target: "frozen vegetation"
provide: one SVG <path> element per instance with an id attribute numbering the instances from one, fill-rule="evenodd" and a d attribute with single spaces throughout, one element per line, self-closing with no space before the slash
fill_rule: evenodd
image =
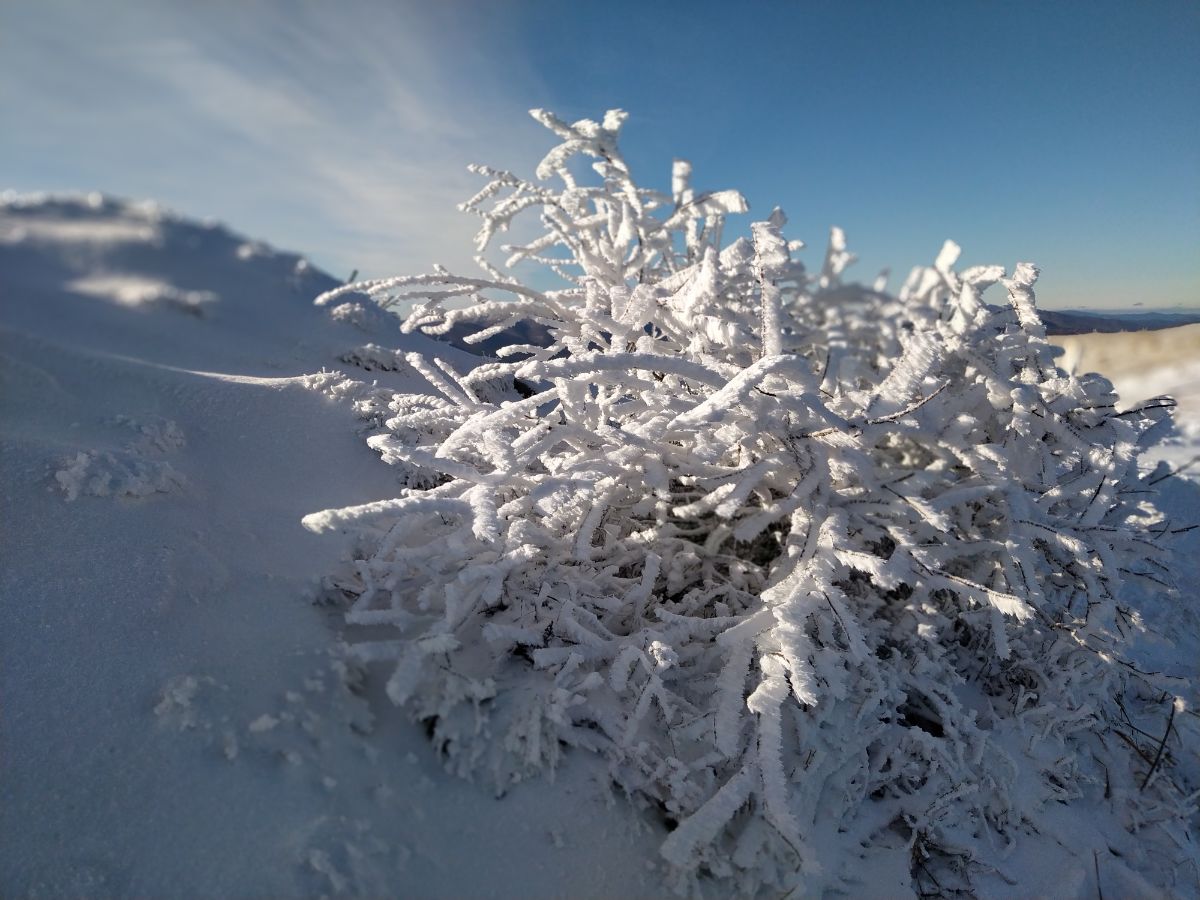
<path id="1" fill-rule="evenodd" d="M 1200 492 L 1171 468 L 1196 430 L 1175 428 L 1168 398 L 1123 405 L 1105 378 L 1060 369 L 1034 304 L 1035 266 L 959 268 L 953 242 L 893 293 L 844 278 L 853 258 L 839 229 L 811 271 L 778 209 L 735 237 L 725 219 L 748 210 L 736 191 L 700 192 L 679 160 L 666 193 L 638 186 L 619 152 L 620 112 L 571 124 L 536 111 L 558 141 L 530 179 L 480 166 L 485 185 L 463 208 L 481 217 L 479 275 L 435 272 L 340 286 L 301 260 L 156 210 L 98 199 L 10 198 L 0 212 L 0 252 L 18 301 L 5 316 L 4 476 L 7 550 L 3 733 L 15 760 L 0 790 L 0 886 L 8 893 L 571 895 L 1127 896 L 1200 892 L 1196 578 Z M 40 804 L 38 788 L 79 762 L 72 745 L 98 733 L 57 803 Z M 526 221 L 513 247 L 502 270 L 483 257 L 514 220 Z M 482 358 L 435 339 L 494 349 Z M 89 708 L 119 694 L 114 716 Z"/>

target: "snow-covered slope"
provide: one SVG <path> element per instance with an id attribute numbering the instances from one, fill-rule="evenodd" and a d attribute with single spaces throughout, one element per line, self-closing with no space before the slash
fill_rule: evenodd
<path id="1" fill-rule="evenodd" d="M 1149 451 L 1151 458 L 1168 460 L 1174 466 L 1186 465 L 1200 453 L 1200 324 L 1189 324 L 1170 328 L 1119 333 L 1094 333 L 1058 336 L 1053 340 L 1064 348 L 1062 365 L 1081 371 L 1100 371 L 1110 378 L 1126 405 L 1143 401 L 1159 395 L 1168 395 L 1177 401 L 1177 433 Z"/>
<path id="2" fill-rule="evenodd" d="M 417 387 L 402 375 L 339 362 L 369 343 L 421 350 L 429 339 L 400 335 L 394 320 L 357 308 L 315 309 L 311 298 L 336 283 L 297 257 L 145 206 L 91 198 L 7 198 L 0 207 L 0 804 L 0 892 L 6 896 L 275 896 L 337 894 L 448 896 L 635 896 L 654 892 L 653 862 L 659 839 L 582 766 L 568 760 L 555 785 L 520 786 L 499 801 L 475 785 L 444 775 L 421 729 L 377 701 L 378 685 L 342 659 L 337 642 L 341 615 L 315 604 L 319 576 L 334 568 L 344 544 L 303 531 L 299 519 L 316 508 L 394 495 L 395 475 L 355 434 L 360 423 L 325 395 L 338 378 L 312 374 L 338 368 L 384 385 Z"/>
<path id="3" fill-rule="evenodd" d="M 340 651 L 341 610 L 324 604 L 320 581 L 350 549 L 344 537 L 305 532 L 299 520 L 312 511 L 396 496 L 396 472 L 367 447 L 349 405 L 329 398 L 356 389 L 340 374 L 389 388 L 421 390 L 396 351 L 431 349 L 427 338 L 400 334 L 394 320 L 357 303 L 315 308 L 311 298 L 337 283 L 293 255 L 145 206 L 92 198 L 9 198 L 0 205 L 0 740 L 0 895 L 281 896 L 332 894 L 437 896 L 651 896 L 665 894 L 658 853 L 666 827 L 612 795 L 601 764 L 569 753 L 553 781 L 525 781 L 497 800 L 487 787 L 446 776 L 424 733 L 385 700 L 380 679 L 360 669 Z M 1078 804 L 1045 813 L 1055 832 L 1023 843 L 1008 867 L 980 884 L 994 895 L 1129 896 L 1150 891 L 1138 871 L 1135 837 L 1122 833 L 1113 850 L 1105 811 Z M 1194 612 L 1200 530 L 1183 534 L 1176 566 L 1184 603 L 1146 605 L 1151 625 L 1179 640 L 1141 645 L 1139 661 L 1194 678 L 1198 651 Z M 1200 493 L 1193 482 L 1173 478 L 1161 504 L 1177 524 L 1200 520 Z M 862 891 L 888 897 L 914 894 L 908 870 L 866 869 Z M 470 357 L 438 344 L 437 355 L 469 366 Z M 1176 446 L 1182 455 L 1200 430 L 1187 426 Z"/>

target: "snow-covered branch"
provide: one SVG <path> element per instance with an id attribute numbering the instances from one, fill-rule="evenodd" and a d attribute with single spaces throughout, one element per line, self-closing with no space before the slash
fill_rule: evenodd
<path id="1" fill-rule="evenodd" d="M 954 269 L 959 249 L 949 241 L 933 266 L 915 269 L 899 296 L 841 281 L 852 257 L 838 228 L 817 275 L 795 260 L 780 211 L 751 227 L 753 238 L 720 246 L 726 216 L 747 209 L 736 192 L 695 193 L 688 164 L 675 162 L 670 196 L 637 187 L 618 147 L 623 112 L 569 124 L 538 110 L 533 115 L 561 140 L 536 169 L 541 184 L 480 167 L 490 183 L 464 206 L 484 219 L 480 248 L 526 209 L 539 209 L 544 235 L 512 251 L 512 261 L 543 260 L 568 279 L 563 290 L 537 291 L 492 271 L 486 280 L 441 273 L 348 285 L 317 302 L 357 289 L 385 302 L 420 300 L 404 327 L 437 333 L 461 322 L 479 323 L 478 340 L 525 320 L 546 328 L 547 341 L 465 375 L 415 356 L 407 362 L 428 378 L 435 397 L 396 395 L 383 432 L 370 443 L 410 479 L 401 498 L 308 516 L 309 528 L 361 528 L 365 553 L 337 585 L 357 597 L 349 619 L 399 627 L 388 694 L 429 725 L 454 770 L 490 770 L 499 787 L 553 766 L 563 745 L 602 754 L 616 782 L 678 822 L 662 853 L 683 878 L 704 868 L 744 887 L 846 887 L 853 873 L 821 866 L 823 848 L 875 840 L 888 829 L 950 844 L 974 833 L 980 848 L 1004 846 L 1063 779 L 1050 765 L 1016 791 L 1021 766 L 994 731 L 1034 731 L 1047 741 L 1079 743 L 1106 730 L 1122 698 L 1153 693 L 1121 660 L 1130 581 L 1169 582 L 1152 490 L 1138 469 L 1139 441 L 1166 412 L 1150 407 L 1117 415 L 1110 384 L 1058 370 L 1034 308 L 1035 267 Z M 1156 779 L 1154 803 L 1187 805 L 1169 779 Z M 577 157 L 593 158 L 598 183 L 582 184 Z M 981 299 L 998 282 L 1009 296 L 998 308 Z M 447 312 L 441 302 L 466 298 L 472 305 Z M 1098 766 L 1132 765 L 1109 753 Z"/>

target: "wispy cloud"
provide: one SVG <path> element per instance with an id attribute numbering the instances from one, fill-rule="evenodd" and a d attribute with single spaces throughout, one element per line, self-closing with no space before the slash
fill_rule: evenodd
<path id="1" fill-rule="evenodd" d="M 471 160 L 526 165 L 546 141 L 521 113 L 536 82 L 507 48 L 504 21 L 484 8 L 364 2 L 350 4 L 253 2 L 245 4 L 123 4 L 119 16 L 82 2 L 52 2 L 4 12 L 0 101 L 8 119 L 29 125 L 9 149 L 5 173 L 23 187 L 78 187 L 156 195 L 184 211 L 215 215 L 284 246 L 301 249 L 345 275 L 351 267 L 372 275 L 426 269 L 433 261 L 468 267 L 473 221 L 453 208 L 479 186 L 464 167 Z M 74 177 L 74 185 L 35 183 L 48 155 L 57 162 L 53 178 Z"/>

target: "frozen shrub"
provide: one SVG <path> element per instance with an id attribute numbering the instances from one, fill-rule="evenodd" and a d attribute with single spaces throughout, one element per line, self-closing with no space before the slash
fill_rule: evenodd
<path id="1" fill-rule="evenodd" d="M 565 745 L 599 753 L 622 789 L 661 808 L 674 827 L 661 849 L 682 884 L 701 870 L 732 879 L 739 888 L 851 889 L 859 856 L 900 853 L 917 878 L 940 858 L 969 884 L 1035 823 L 1046 800 L 1076 798 L 1100 784 L 1153 783 L 1121 794 L 1130 816 L 1182 825 L 1189 805 L 1185 776 L 1151 778 L 1145 763 L 1103 736 L 1112 720 L 1182 687 L 1137 671 L 1121 652 L 1137 622 L 1129 582 L 1167 590 L 1163 523 L 1137 465 L 1139 447 L 1166 417 L 1165 401 L 1118 413 L 1109 383 L 1057 370 L 1033 305 L 1034 266 L 954 268 L 959 248 L 948 242 L 933 267 L 915 269 L 898 297 L 840 280 L 851 259 L 836 228 L 820 272 L 805 270 L 779 210 L 724 245 L 725 216 L 747 209 L 736 192 L 696 193 L 688 164 L 676 162 L 670 195 L 637 187 L 617 147 L 622 112 L 569 125 L 541 111 L 533 114 L 562 140 L 537 167 L 538 183 L 480 166 L 489 184 L 464 207 L 483 217 L 480 250 L 521 211 L 540 210 L 543 235 L 509 251 L 511 265 L 530 259 L 556 272 L 561 288 L 540 291 L 482 262 L 485 278 L 435 273 L 349 285 L 320 299 L 365 291 L 384 305 L 415 303 L 402 327 L 438 334 L 470 322 L 479 341 L 535 324 L 547 340 L 512 345 L 468 374 L 410 353 L 432 393 L 392 398 L 390 419 L 368 442 L 411 478 L 400 498 L 307 516 L 310 529 L 349 527 L 361 533 L 363 552 L 335 583 L 353 598 L 348 623 L 396 628 L 396 638 L 356 644 L 363 659 L 389 662 L 388 697 L 426 723 L 455 772 L 490 771 L 498 786 L 552 768 Z M 981 299 L 998 282 L 1008 297 L 998 308 Z M 578 158 L 594 159 L 590 181 Z"/>

